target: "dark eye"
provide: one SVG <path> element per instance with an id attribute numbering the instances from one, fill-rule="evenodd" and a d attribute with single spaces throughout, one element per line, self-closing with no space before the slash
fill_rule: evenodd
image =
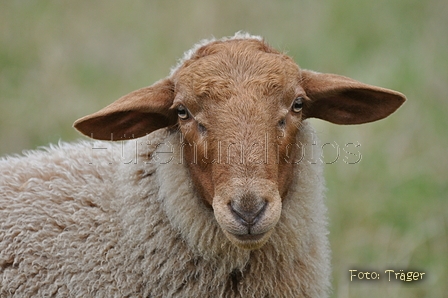
<path id="1" fill-rule="evenodd" d="M 303 98 L 301 97 L 297 97 L 294 101 L 292 107 L 292 111 L 297 113 L 301 111 L 302 110 L 303 102 Z"/>
<path id="2" fill-rule="evenodd" d="M 189 118 L 189 113 L 187 109 L 182 105 L 179 105 L 177 108 L 178 116 L 180 119 L 185 120 Z"/>

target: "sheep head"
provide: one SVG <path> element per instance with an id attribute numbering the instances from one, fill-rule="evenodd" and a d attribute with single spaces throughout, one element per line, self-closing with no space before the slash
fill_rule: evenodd
<path id="1" fill-rule="evenodd" d="M 142 137 L 159 128 L 177 126 L 183 137 L 182 151 L 196 191 L 205 204 L 211 207 L 218 223 L 229 240 L 239 247 L 250 249 L 261 248 L 269 238 L 281 216 L 282 202 L 286 195 L 294 174 L 293 162 L 301 152 L 299 146 L 293 146 L 304 119 L 313 117 L 339 124 L 357 124 L 379 120 L 394 112 L 406 99 L 401 93 L 361 83 L 346 77 L 301 70 L 291 58 L 273 49 L 258 38 L 234 38 L 209 42 L 191 52 L 169 77 L 150 86 L 130 93 L 100 111 L 77 120 L 74 125 L 80 132 L 97 139 L 110 140 L 112 133 L 115 140 Z"/>

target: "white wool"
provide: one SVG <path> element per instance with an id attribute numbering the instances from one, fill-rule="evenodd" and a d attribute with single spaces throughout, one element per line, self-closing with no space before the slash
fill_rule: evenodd
<path id="1" fill-rule="evenodd" d="M 125 143 L 83 142 L 72 144 L 61 144 L 43 150 L 28 152 L 25 157 L 11 157 L 0 161 L 1 176 L 0 184 L 0 297 L 50 296 L 61 297 L 186 297 L 192 293 L 208 293 L 210 297 L 301 297 L 305 291 L 311 297 L 325 297 L 329 286 L 329 258 L 321 165 L 311 163 L 310 154 L 305 154 L 305 159 L 296 165 L 294 183 L 285 200 L 281 217 L 270 240 L 259 250 L 249 251 L 238 248 L 229 242 L 217 224 L 212 212 L 196 195 L 186 166 L 180 159 L 179 133 L 163 129 L 142 138 Z M 313 131 L 305 122 L 297 141 L 310 147 L 315 140 Z"/>

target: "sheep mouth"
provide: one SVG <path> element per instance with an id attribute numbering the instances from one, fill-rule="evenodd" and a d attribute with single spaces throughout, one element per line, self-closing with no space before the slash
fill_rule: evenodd
<path id="1" fill-rule="evenodd" d="M 241 248 L 248 249 L 257 249 L 262 247 L 268 240 L 273 231 L 277 221 L 271 222 L 270 220 L 267 224 L 265 216 L 258 216 L 259 220 L 249 223 L 245 221 L 235 217 L 233 213 L 231 213 L 232 219 L 225 226 L 221 226 L 228 239 L 232 242 L 237 246 Z"/>

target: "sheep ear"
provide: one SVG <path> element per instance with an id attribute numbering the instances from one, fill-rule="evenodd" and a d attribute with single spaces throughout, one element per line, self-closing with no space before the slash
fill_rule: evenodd
<path id="1" fill-rule="evenodd" d="M 403 104 L 406 99 L 404 95 L 398 92 L 362 83 L 346 77 L 332 74 L 326 74 L 302 70 L 302 86 L 310 100 L 304 102 L 303 113 L 305 118 L 319 118 L 337 124 L 358 124 L 370 122 L 382 119 L 386 117 L 392 113 Z"/>
<path id="2" fill-rule="evenodd" d="M 130 93 L 122 97 L 108 106 L 97 112 L 79 119 L 74 124 L 75 128 L 85 135 L 95 139 L 106 140 L 116 140 L 131 139 L 141 137 L 163 127 L 174 125 L 177 120 L 177 115 L 175 111 L 169 108 L 172 106 L 174 98 L 174 86 L 170 79 L 164 79 L 149 87 L 143 88 Z"/>

